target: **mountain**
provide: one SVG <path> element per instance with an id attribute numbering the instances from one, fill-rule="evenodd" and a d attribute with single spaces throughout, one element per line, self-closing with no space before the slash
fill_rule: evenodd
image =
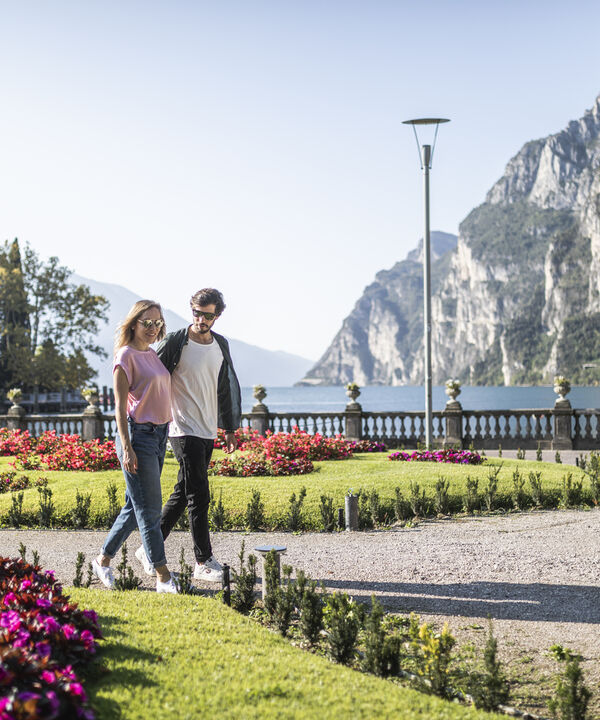
<path id="1" fill-rule="evenodd" d="M 271 351 L 233 339 L 228 338 L 232 356 L 241 386 L 251 386 L 255 384 L 262 384 L 268 387 L 290 386 L 311 367 L 313 361 L 281 351 Z M 97 383 L 100 387 L 112 385 L 111 363 L 114 334 L 115 330 L 132 306 L 141 297 L 121 286 L 101 282 L 73 274 L 70 279 L 72 283 L 88 285 L 93 293 L 103 295 L 110 303 L 108 323 L 101 328 L 98 337 L 98 343 L 108 352 L 108 359 L 102 360 L 94 356 L 88 356 L 89 363 L 98 371 Z M 188 325 L 190 321 L 163 307 L 163 311 L 168 331 Z"/>
<path id="2" fill-rule="evenodd" d="M 438 239 L 437 256 L 432 265 L 432 338 L 434 383 L 441 383 L 450 376 L 471 384 L 523 384 L 548 382 L 555 373 L 567 374 L 573 383 L 595 383 L 600 363 L 600 96 L 592 108 L 561 131 L 546 138 L 529 142 L 508 162 L 504 174 L 489 191 L 483 204 L 473 210 L 461 224 L 456 247 L 442 252 Z M 354 381 L 360 384 L 422 384 L 423 378 L 422 323 L 422 271 L 417 264 L 418 252 L 414 251 L 402 262 L 377 274 L 375 282 L 366 289 L 323 357 L 307 374 L 302 383 L 336 384 Z"/>

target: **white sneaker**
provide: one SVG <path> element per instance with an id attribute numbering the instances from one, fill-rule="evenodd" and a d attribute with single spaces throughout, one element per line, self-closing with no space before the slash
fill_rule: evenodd
<path id="1" fill-rule="evenodd" d="M 146 574 L 153 577 L 156 573 L 155 568 L 151 564 L 142 545 L 134 552 L 136 557 L 142 565 Z"/>
<path id="2" fill-rule="evenodd" d="M 156 592 L 159 593 L 169 593 L 176 594 L 178 593 L 178 589 L 173 577 L 172 575 L 167 582 L 162 582 L 157 577 Z"/>
<path id="3" fill-rule="evenodd" d="M 210 582 L 222 582 L 223 578 L 223 569 L 221 564 L 212 556 L 202 564 L 196 562 L 193 575 L 194 579 Z"/>
<path id="4" fill-rule="evenodd" d="M 94 573 L 101 582 L 109 589 L 113 590 L 115 583 L 113 572 L 111 567 L 107 566 L 101 566 L 97 561 L 95 557 L 92 562 L 92 568 Z"/>

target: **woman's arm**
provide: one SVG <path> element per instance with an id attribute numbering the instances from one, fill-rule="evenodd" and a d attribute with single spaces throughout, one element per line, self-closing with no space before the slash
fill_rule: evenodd
<path id="1" fill-rule="evenodd" d="M 123 369 L 119 366 L 114 369 L 113 376 L 115 399 L 115 414 L 116 422 L 123 450 L 123 461 L 124 469 L 133 474 L 137 473 L 138 464 L 136 455 L 132 447 L 128 429 L 127 416 L 127 402 L 129 390 L 129 382 Z"/>

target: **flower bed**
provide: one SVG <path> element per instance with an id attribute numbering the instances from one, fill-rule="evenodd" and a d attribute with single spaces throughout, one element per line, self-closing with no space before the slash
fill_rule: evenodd
<path id="1" fill-rule="evenodd" d="M 305 458 L 292 459 L 281 457 L 269 458 L 265 454 L 251 453 L 247 455 L 239 454 L 233 457 L 229 456 L 210 463 L 209 474 L 222 476 L 235 477 L 266 476 L 285 476 L 307 474 L 313 471 L 314 467 L 311 461 Z"/>
<path id="2" fill-rule="evenodd" d="M 88 706 L 85 692 L 73 669 L 90 662 L 96 652 L 96 639 L 101 636 L 96 613 L 91 610 L 80 610 L 66 597 L 51 571 L 46 572 L 19 559 L 0 558 L 0 696 L 0 719 L 5 720 L 78 717 L 93 720 L 94 714 Z"/>
<path id="3" fill-rule="evenodd" d="M 434 451 L 418 450 L 412 452 L 402 451 L 393 452 L 388 455 L 388 459 L 394 461 L 411 461 L 428 462 L 449 463 L 479 465 L 484 461 L 484 458 L 476 452 L 465 450 L 442 449 Z"/>
<path id="4" fill-rule="evenodd" d="M 114 442 L 110 440 L 101 440 L 82 441 L 78 434 L 57 434 L 54 430 L 45 432 L 37 439 L 30 436 L 28 432 L 10 431 L 3 428 L 0 431 L 0 455 L 16 455 L 14 466 L 19 469 L 30 470 L 41 469 L 52 470 L 95 471 L 119 468 L 119 462 L 116 454 Z"/>

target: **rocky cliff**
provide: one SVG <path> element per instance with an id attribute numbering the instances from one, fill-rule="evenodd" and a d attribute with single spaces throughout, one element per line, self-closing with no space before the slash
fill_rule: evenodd
<path id="1" fill-rule="evenodd" d="M 595 382 L 600 372 L 600 96 L 591 110 L 556 135 L 527 143 L 507 165 L 504 175 L 488 192 L 485 203 L 473 210 L 461 224 L 456 245 L 452 235 L 432 233 L 434 253 L 432 291 L 434 382 L 439 384 L 452 375 L 469 384 L 516 384 L 548 381 L 557 371 L 566 374 L 575 382 Z M 423 383 L 422 322 L 422 274 L 418 251 L 413 251 L 405 260 L 377 274 L 375 282 L 368 286 L 322 358 L 309 372 L 303 382 L 314 384 L 419 384 Z"/>

